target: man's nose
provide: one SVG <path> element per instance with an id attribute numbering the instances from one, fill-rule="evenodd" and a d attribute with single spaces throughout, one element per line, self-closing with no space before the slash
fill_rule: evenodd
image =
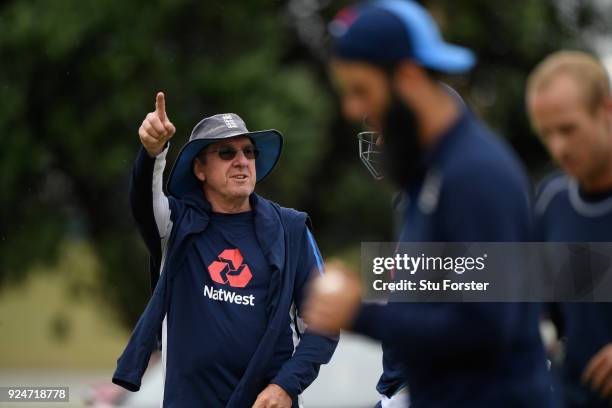
<path id="1" fill-rule="evenodd" d="M 342 101 L 342 110 L 345 118 L 352 122 L 358 122 L 368 115 L 367 114 L 364 109 L 361 103 L 353 98 L 347 98 Z"/>
<path id="2" fill-rule="evenodd" d="M 564 155 L 566 148 L 566 143 L 563 136 L 556 133 L 549 136 L 549 148 L 552 154 L 556 159 L 560 159 Z"/>
<path id="3" fill-rule="evenodd" d="M 553 154 L 555 156 L 560 156 L 563 152 L 565 149 L 565 142 L 563 141 L 563 137 L 557 133 L 553 133 L 553 134 L 549 136 L 548 143 L 550 150 Z"/>
<path id="4" fill-rule="evenodd" d="M 246 157 L 244 151 L 240 150 L 237 153 L 233 163 L 234 166 L 243 167 L 248 165 L 248 161 L 249 161 Z"/>

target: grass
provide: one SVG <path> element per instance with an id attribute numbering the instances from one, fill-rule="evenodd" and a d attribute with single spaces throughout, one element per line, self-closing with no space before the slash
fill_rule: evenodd
<path id="1" fill-rule="evenodd" d="M 52 268 L 37 267 L 22 285 L 5 290 L 0 298 L 0 369 L 108 368 L 113 367 L 127 340 L 129 333 L 109 318 L 111 314 L 95 292 L 96 284 L 97 263 L 91 247 L 85 242 L 69 242 L 64 245 L 58 264 Z"/>

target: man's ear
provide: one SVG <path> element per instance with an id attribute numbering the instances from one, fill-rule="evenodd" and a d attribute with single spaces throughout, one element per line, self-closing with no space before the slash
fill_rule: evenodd
<path id="1" fill-rule="evenodd" d="M 406 97 L 410 96 L 414 97 L 420 93 L 423 87 L 431 83 L 426 70 L 421 66 L 409 59 L 407 59 L 398 63 L 393 76 L 393 81 L 397 91 L 403 96 Z"/>
<path id="2" fill-rule="evenodd" d="M 206 178 L 205 176 L 204 167 L 203 165 L 198 158 L 196 158 L 193 163 L 193 172 L 196 178 L 202 182 L 204 182 Z"/>
<path id="3" fill-rule="evenodd" d="M 605 98 L 603 102 L 604 108 L 609 115 L 612 114 L 612 96 L 609 96 Z"/>
<path id="4" fill-rule="evenodd" d="M 421 66 L 417 64 L 409 58 L 398 63 L 395 70 L 396 80 L 401 79 L 407 80 L 408 82 L 412 82 L 418 79 L 423 79 L 427 77 L 427 73 L 425 69 Z"/>

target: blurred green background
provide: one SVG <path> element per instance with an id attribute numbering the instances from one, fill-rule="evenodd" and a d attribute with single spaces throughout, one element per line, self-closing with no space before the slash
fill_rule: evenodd
<path id="1" fill-rule="evenodd" d="M 139 146 L 137 130 L 147 112 L 154 110 L 155 92 L 165 90 L 169 117 L 177 127 L 169 159 L 171 163 L 196 122 L 210 114 L 232 111 L 243 117 L 250 129 L 277 128 L 285 135 L 285 149 L 278 168 L 258 188 L 259 193 L 278 202 L 310 213 L 314 223 L 314 231 L 324 256 L 343 256 L 355 260 L 360 241 L 392 240 L 391 187 L 373 180 L 357 159 L 356 127 L 343 121 L 325 66 L 330 43 L 325 25 L 347 1 L 311 0 L 269 1 L 262 0 L 222 1 L 168 0 L 149 1 L 89 0 L 8 0 L 0 5 L 0 369 L 54 367 L 112 367 L 149 295 L 147 256 L 129 211 L 127 192 L 131 164 Z M 480 59 L 477 68 L 469 75 L 451 81 L 471 105 L 500 135 L 510 140 L 535 180 L 550 167 L 547 157 L 531 131 L 524 113 L 523 93 L 526 74 L 545 55 L 559 48 L 579 48 L 605 54 L 609 48 L 610 1 L 542 0 L 489 1 L 485 0 L 433 0 L 424 2 L 440 24 L 447 39 L 474 49 Z"/>

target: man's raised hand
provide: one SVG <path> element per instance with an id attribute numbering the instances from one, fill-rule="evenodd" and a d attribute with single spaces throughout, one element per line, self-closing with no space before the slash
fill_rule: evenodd
<path id="1" fill-rule="evenodd" d="M 156 96 L 155 111 L 148 113 L 142 123 L 139 129 L 139 134 L 141 142 L 151 157 L 155 157 L 163 151 L 165 144 L 174 134 L 176 130 L 174 126 L 167 117 L 165 106 L 165 96 L 163 92 L 158 92 Z"/>

